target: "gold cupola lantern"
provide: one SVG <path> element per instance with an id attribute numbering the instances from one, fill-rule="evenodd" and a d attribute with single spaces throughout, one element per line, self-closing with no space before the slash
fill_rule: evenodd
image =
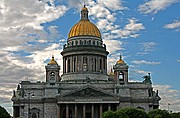
<path id="1" fill-rule="evenodd" d="M 55 55 L 52 55 L 52 59 L 51 60 L 48 64 L 49 65 L 57 65 L 59 64 L 55 61 L 54 56 Z"/>
<path id="2" fill-rule="evenodd" d="M 121 55 L 120 54 L 120 58 L 117 62 L 117 64 L 126 64 L 123 60 Z"/>

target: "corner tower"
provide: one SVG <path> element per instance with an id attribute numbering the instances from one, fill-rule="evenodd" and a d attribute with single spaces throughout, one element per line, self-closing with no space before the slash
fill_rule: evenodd
<path id="1" fill-rule="evenodd" d="M 60 68 L 60 67 L 56 61 L 55 60 L 53 55 L 52 58 L 50 62 L 45 66 L 46 72 L 46 82 L 51 83 L 59 82 L 60 80 L 59 72 Z"/>
<path id="2" fill-rule="evenodd" d="M 99 29 L 93 23 L 92 24 L 88 18 L 88 9 L 84 6 L 81 11 L 81 17 L 80 21 L 73 26 L 70 31 L 68 37 L 67 44 L 65 44 L 62 52 L 61 53 L 63 57 L 63 70 L 62 81 L 67 80 L 82 80 L 87 78 L 98 80 L 106 80 L 108 79 L 107 72 L 107 56 L 109 52 L 106 49 L 106 45 L 104 44 L 103 43 Z"/>
<path id="3" fill-rule="evenodd" d="M 119 84 L 127 84 L 128 82 L 128 68 L 129 68 L 127 64 L 123 61 L 122 57 L 120 54 L 120 58 L 113 67 L 114 71 L 114 78 L 118 85 Z"/>

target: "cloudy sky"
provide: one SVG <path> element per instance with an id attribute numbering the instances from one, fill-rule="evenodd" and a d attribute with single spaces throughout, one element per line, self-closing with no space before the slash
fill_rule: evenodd
<path id="1" fill-rule="evenodd" d="M 141 0 L 137 1 L 123 0 L 47 0 L 0 0 L 0 87 L 0 105 L 4 107 L 12 114 L 12 105 L 11 101 L 12 91 L 16 88 L 18 83 L 23 80 L 38 81 L 45 81 L 45 69 L 44 67 L 53 55 L 61 67 L 62 69 L 62 58 L 60 54 L 62 47 L 66 42 L 69 30 L 73 25 L 79 21 L 80 11 L 83 6 L 84 2 L 89 10 L 89 17 L 92 22 L 97 25 L 101 32 L 104 42 L 107 46 L 109 52 L 108 59 L 108 71 L 114 65 L 119 58 L 119 54 L 122 54 L 123 58 L 130 67 L 129 76 L 131 81 L 143 81 L 142 76 L 146 75 L 149 71 L 151 73 L 154 86 L 154 90 L 159 90 L 159 93 L 162 99 L 160 109 L 167 109 L 170 102 L 170 110 L 175 111 L 180 111 L 180 47 L 180 14 L 179 10 L 180 6 L 180 0 Z"/>

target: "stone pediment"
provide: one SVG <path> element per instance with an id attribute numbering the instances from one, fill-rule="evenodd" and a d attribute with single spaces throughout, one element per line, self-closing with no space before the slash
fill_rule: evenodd
<path id="1" fill-rule="evenodd" d="M 100 90 L 96 88 L 88 87 L 84 87 L 86 88 L 76 90 L 68 93 L 69 94 L 67 94 L 62 97 L 113 97 L 114 95 L 101 90 Z"/>

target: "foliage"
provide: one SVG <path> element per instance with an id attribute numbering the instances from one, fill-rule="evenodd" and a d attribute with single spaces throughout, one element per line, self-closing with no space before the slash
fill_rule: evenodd
<path id="1" fill-rule="evenodd" d="M 169 115 L 168 111 L 159 109 L 155 109 L 155 110 L 150 111 L 148 114 L 150 118 L 171 118 L 170 113 Z"/>
<path id="2" fill-rule="evenodd" d="M 107 111 L 105 112 L 104 112 L 102 117 L 105 118 L 117 118 L 115 112 L 111 111 Z"/>
<path id="3" fill-rule="evenodd" d="M 180 118 L 180 112 L 176 113 L 169 113 L 169 112 L 165 110 L 157 109 L 153 110 L 148 113 L 147 114 L 144 110 L 136 108 L 126 107 L 128 108 L 123 108 L 118 110 L 114 112 L 112 111 L 108 111 L 103 113 L 103 118 Z"/>
<path id="4" fill-rule="evenodd" d="M 171 118 L 180 118 L 180 112 L 176 113 L 172 113 L 170 114 Z"/>
<path id="5" fill-rule="evenodd" d="M 130 118 L 149 118 L 146 112 L 140 109 L 128 107 L 127 108 L 123 108 L 119 110 L 124 113 Z"/>
<path id="6" fill-rule="evenodd" d="M 128 118 L 130 117 L 121 111 L 119 110 L 115 112 L 117 117 L 118 118 Z"/>
<path id="7" fill-rule="evenodd" d="M 10 115 L 6 110 L 6 109 L 0 106 L 0 118 L 10 118 L 11 116 Z"/>
<path id="8" fill-rule="evenodd" d="M 103 114 L 103 118 L 149 118 L 146 112 L 142 110 L 134 108 L 123 108 L 116 111 L 117 112 L 108 111 L 104 113 Z"/>

